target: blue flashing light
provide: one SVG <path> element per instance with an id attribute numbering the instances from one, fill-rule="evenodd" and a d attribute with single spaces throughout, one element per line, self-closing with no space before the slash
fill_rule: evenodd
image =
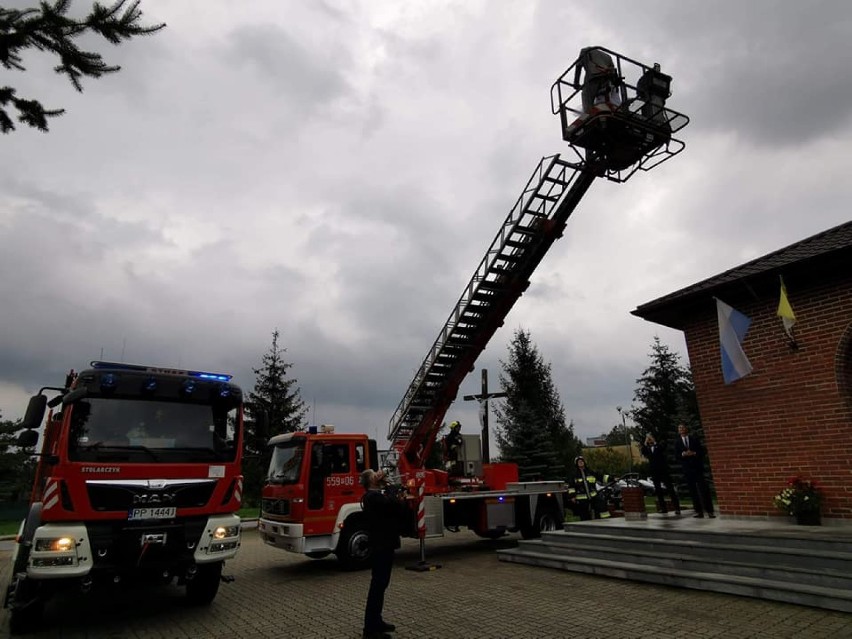
<path id="1" fill-rule="evenodd" d="M 148 372 L 155 374 L 182 375 L 201 379 L 214 381 L 227 382 L 232 379 L 232 375 L 227 374 L 199 371 L 189 371 L 178 369 L 146 366 L 130 364 L 101 361 L 91 361 L 90 366 L 95 369 L 106 369 L 136 371 Z"/>
<path id="2" fill-rule="evenodd" d="M 498 499 L 499 502 L 503 502 L 505 498 L 503 496 L 499 496 Z"/>
<path id="3" fill-rule="evenodd" d="M 218 394 L 219 398 L 224 399 L 230 397 L 232 393 L 231 387 L 226 384 L 222 384 L 218 390 Z"/>
<path id="4" fill-rule="evenodd" d="M 149 393 L 153 393 L 157 388 L 158 384 L 157 379 L 153 377 L 148 377 L 143 385 L 143 392 Z"/>
<path id="5" fill-rule="evenodd" d="M 194 392 L 196 385 L 195 381 L 191 379 L 184 380 L 182 387 L 182 392 L 186 395 L 190 395 Z"/>
<path id="6" fill-rule="evenodd" d="M 116 388 L 118 380 L 117 376 L 111 373 L 107 373 L 102 376 L 100 384 L 101 390 L 106 391 L 113 390 Z"/>
<path id="7" fill-rule="evenodd" d="M 232 379 L 232 375 L 204 372 L 194 371 L 190 371 L 187 375 L 201 379 L 216 381 L 227 382 Z"/>

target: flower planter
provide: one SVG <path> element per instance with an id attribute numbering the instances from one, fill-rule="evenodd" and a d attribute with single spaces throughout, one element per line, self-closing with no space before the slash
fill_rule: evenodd
<path id="1" fill-rule="evenodd" d="M 796 524 L 800 525 L 817 526 L 821 525 L 821 515 L 819 511 L 812 511 L 808 512 L 803 512 L 795 515 Z"/>
<path id="2" fill-rule="evenodd" d="M 647 519 L 647 512 L 645 506 L 644 495 L 644 491 L 642 487 L 624 487 L 621 492 L 623 504 L 624 516 L 626 520 L 642 520 Z"/>

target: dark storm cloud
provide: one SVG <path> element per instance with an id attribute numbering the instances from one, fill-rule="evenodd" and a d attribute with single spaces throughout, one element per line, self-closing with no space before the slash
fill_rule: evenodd
<path id="1" fill-rule="evenodd" d="M 48 104 L 69 108 L 48 136 L 24 131 L 4 138 L 0 164 L 0 294 L 16 303 L 0 307 L 0 389 L 60 382 L 65 369 L 99 357 L 228 371 L 247 389 L 277 327 L 305 399 L 346 428 L 385 423 L 541 156 L 568 151 L 548 104 L 550 83 L 572 62 L 581 46 L 603 44 L 644 62 L 659 61 L 674 78 L 671 106 L 692 116 L 685 154 L 626 185 L 595 183 L 476 366 L 490 368 L 493 387 L 514 326 L 528 328 L 550 362 L 567 412 L 584 436 L 610 427 L 644 366 L 655 327 L 628 315 L 636 305 L 848 219 L 848 125 L 846 20 L 841 3 L 814 5 L 720 2 L 575 4 L 554 0 L 489 3 L 257 2 L 249 12 L 233 3 L 142 0 L 147 20 L 169 22 L 163 33 L 114 47 L 96 47 L 123 71 L 88 83 L 80 96 L 42 60 L 13 79 Z M 452 409 L 475 431 L 476 407 L 458 400 Z M 479 371 L 465 379 L 461 394 L 478 391 Z M 683 336 L 667 333 L 677 351 Z M 5 417 L 16 411 L 0 402 Z"/>
<path id="2" fill-rule="evenodd" d="M 852 109 L 852 76 L 848 72 L 852 59 L 852 16 L 846 3 L 833 0 L 782 4 L 769 0 L 726 2 L 681 2 L 619 3 L 612 13 L 612 34 L 637 42 L 632 56 L 661 61 L 665 70 L 674 76 L 673 90 L 682 108 L 690 113 L 694 128 L 733 132 L 746 143 L 774 147 L 789 147 L 833 135 L 848 123 Z M 589 7 L 583 11 L 592 15 L 595 8 Z M 653 32 L 654 38 L 642 37 Z"/>
<path id="3" fill-rule="evenodd" d="M 282 28 L 273 25 L 258 24 L 239 27 L 233 30 L 229 38 L 229 46 L 223 55 L 236 65 L 246 65 L 257 73 L 264 84 L 281 98 L 298 103 L 303 108 L 314 108 L 337 98 L 350 91 L 344 75 L 347 67 L 345 52 L 339 48 L 319 51 L 303 44 L 295 37 Z"/>

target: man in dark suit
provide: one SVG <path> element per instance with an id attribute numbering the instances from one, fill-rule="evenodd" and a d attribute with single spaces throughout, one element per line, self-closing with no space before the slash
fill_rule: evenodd
<path id="1" fill-rule="evenodd" d="M 642 455 L 648 459 L 650 471 L 658 506 L 658 513 L 668 513 L 665 497 L 668 492 L 675 514 L 680 515 L 680 506 L 679 499 L 670 475 L 664 443 L 656 441 L 652 434 L 648 433 L 640 450 Z"/>
<path id="2" fill-rule="evenodd" d="M 682 469 L 690 491 L 695 510 L 694 518 L 704 518 L 705 511 L 710 518 L 716 518 L 709 486 L 704 475 L 704 466 L 705 450 L 699 438 L 695 436 L 690 435 L 685 425 L 681 423 L 677 426 L 679 435 L 675 443 L 675 450 L 676 456 L 681 462 Z"/>
<path id="3" fill-rule="evenodd" d="M 385 474 L 381 471 L 367 469 L 360 476 L 361 483 L 366 491 L 361 501 L 362 508 L 366 517 L 371 563 L 371 578 L 365 611 L 363 639 L 390 639 L 390 634 L 396 627 L 392 624 L 384 621 L 382 617 L 385 593 L 390 581 L 393 564 L 394 551 L 400 547 L 400 531 L 404 511 L 404 507 L 400 501 L 391 497 L 382 490 L 385 485 Z"/>

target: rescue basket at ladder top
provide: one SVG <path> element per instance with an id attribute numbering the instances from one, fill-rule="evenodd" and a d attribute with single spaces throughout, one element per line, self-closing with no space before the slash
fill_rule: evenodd
<path id="1" fill-rule="evenodd" d="M 658 64 L 650 67 L 602 47 L 590 47 L 582 50 L 578 58 L 558 79 L 551 88 L 552 112 L 560 116 L 563 137 L 585 165 L 612 181 L 623 182 L 638 170 L 647 171 L 682 151 L 686 145 L 672 136 L 689 123 L 688 117 L 667 107 L 665 102 L 671 95 L 671 76 L 662 73 Z"/>

